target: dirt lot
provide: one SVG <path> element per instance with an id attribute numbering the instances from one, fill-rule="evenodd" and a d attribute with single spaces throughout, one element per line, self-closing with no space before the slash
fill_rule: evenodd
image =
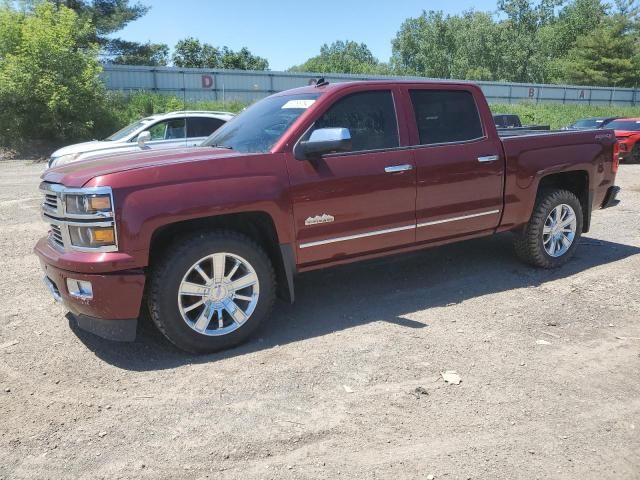
<path id="1" fill-rule="evenodd" d="M 40 269 L 31 247 L 46 228 L 39 218 L 38 176 L 43 166 L 11 161 L 0 165 L 0 258 L 3 274 L 0 280 L 0 479 L 65 478 L 243 478 L 333 478 L 540 479 L 639 479 L 640 467 L 640 166 L 622 166 L 619 178 L 624 200 L 617 208 L 595 213 L 593 227 L 569 265 L 557 271 L 533 270 L 514 259 L 508 235 L 303 275 L 298 280 L 298 302 L 293 306 L 279 304 L 273 318 L 248 345 L 220 354 L 194 358 L 174 350 L 152 327 L 144 325 L 135 344 L 112 344 L 76 330 L 42 285 Z M 460 385 L 444 384 L 439 372 L 455 369 L 463 380 Z"/>

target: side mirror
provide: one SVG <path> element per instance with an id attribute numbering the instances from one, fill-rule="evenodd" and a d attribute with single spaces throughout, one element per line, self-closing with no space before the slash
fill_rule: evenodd
<path id="1" fill-rule="evenodd" d="M 313 131 L 310 137 L 307 141 L 302 141 L 297 144 L 294 153 L 296 159 L 301 160 L 315 159 L 320 158 L 323 154 L 352 151 L 352 142 L 349 129 L 345 128 L 321 128 Z"/>
<path id="2" fill-rule="evenodd" d="M 137 139 L 137 143 L 140 148 L 144 148 L 145 144 L 145 142 L 147 142 L 151 140 L 151 135 L 149 131 L 143 131 L 138 135 Z"/>

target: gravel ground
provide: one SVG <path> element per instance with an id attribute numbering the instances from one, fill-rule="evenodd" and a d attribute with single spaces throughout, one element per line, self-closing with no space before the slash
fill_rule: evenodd
<path id="1" fill-rule="evenodd" d="M 313 478 L 558 479 L 640 479 L 640 165 L 623 165 L 619 174 L 623 203 L 611 210 L 595 212 L 592 231 L 582 241 L 574 261 L 558 271 L 542 271 L 524 266 L 513 257 L 509 234 L 416 253 L 305 274 L 297 280 L 297 304 L 279 304 L 273 318 L 248 345 L 219 354 L 196 357 L 177 352 L 150 326 L 144 324 L 135 344 L 115 344 L 73 329 L 62 306 L 55 304 L 41 283 L 41 271 L 31 248 L 46 227 L 39 219 L 38 177 L 44 167 L 23 162 L 0 163 L 0 260 L 4 274 L 0 279 L 0 479 L 69 478 L 194 478 Z M 444 383 L 440 372 L 455 369 L 463 381 L 458 385 Z"/>

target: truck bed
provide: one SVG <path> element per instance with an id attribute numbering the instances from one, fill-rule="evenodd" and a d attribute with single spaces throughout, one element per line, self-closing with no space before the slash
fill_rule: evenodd
<path id="1" fill-rule="evenodd" d="M 567 130 L 550 130 L 530 129 L 526 129 L 497 129 L 499 137 L 504 138 L 512 137 L 529 136 L 536 136 L 553 134 L 564 133 L 571 133 Z M 589 130 L 583 130 L 586 131 L 591 131 Z"/>

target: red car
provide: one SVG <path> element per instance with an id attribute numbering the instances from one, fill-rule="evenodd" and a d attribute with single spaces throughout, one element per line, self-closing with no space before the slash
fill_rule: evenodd
<path id="1" fill-rule="evenodd" d="M 617 139 L 619 143 L 620 157 L 621 160 L 628 163 L 640 163 L 640 118 L 623 118 L 612 121 L 605 128 L 614 130 Z"/>
<path id="2" fill-rule="evenodd" d="M 42 214 L 51 232 L 36 245 L 49 291 L 73 313 L 80 328 L 117 341 L 135 338 L 137 320 L 144 301 L 157 328 L 178 347 L 191 352 L 210 352 L 238 344 L 250 336 L 268 318 L 276 296 L 293 302 L 295 275 L 315 269 L 510 231 L 514 233 L 515 251 L 527 264 L 552 269 L 568 261 L 579 246 L 580 235 L 589 230 L 592 211 L 616 205 L 619 189 L 614 183 L 620 157 L 613 130 L 562 132 L 509 132 L 508 137 L 498 133 L 482 89 L 469 83 L 374 81 L 316 85 L 282 92 L 255 103 L 209 137 L 200 147 L 136 153 L 79 162 L 47 170 L 40 188 L 44 195 Z"/>

